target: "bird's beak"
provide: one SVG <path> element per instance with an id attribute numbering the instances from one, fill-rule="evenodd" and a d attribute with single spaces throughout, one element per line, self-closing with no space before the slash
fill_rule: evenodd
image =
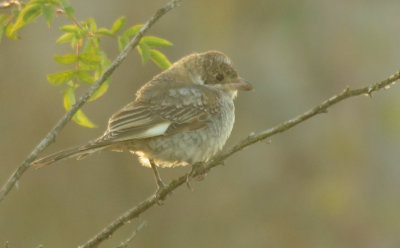
<path id="1" fill-rule="evenodd" d="M 254 89 L 250 83 L 244 79 L 240 77 L 236 78 L 238 79 L 233 80 L 227 84 L 233 89 L 238 90 L 247 91 L 254 90 Z"/>

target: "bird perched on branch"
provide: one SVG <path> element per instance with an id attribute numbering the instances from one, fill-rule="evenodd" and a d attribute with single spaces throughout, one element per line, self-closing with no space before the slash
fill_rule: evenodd
<path id="1" fill-rule="evenodd" d="M 119 151 L 129 151 L 139 156 L 140 161 L 145 166 L 152 167 L 159 190 L 163 185 L 155 166 L 168 167 L 190 165 L 206 162 L 222 149 L 232 130 L 235 118 L 233 101 L 237 95 L 238 90 L 252 90 L 252 86 L 238 75 L 232 64 L 231 60 L 223 53 L 216 51 L 210 51 L 202 53 L 195 53 L 187 56 L 174 63 L 170 68 L 157 75 L 138 90 L 135 100 L 128 104 L 111 116 L 108 123 L 108 128 L 101 137 L 85 145 L 64 150 L 36 160 L 31 165 L 35 167 L 43 167 L 64 159 L 75 157 L 79 159 L 98 151 L 104 150 Z"/>

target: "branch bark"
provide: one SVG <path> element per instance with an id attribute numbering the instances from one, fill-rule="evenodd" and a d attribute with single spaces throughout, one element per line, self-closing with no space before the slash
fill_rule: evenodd
<path id="1" fill-rule="evenodd" d="M 136 237 L 137 233 L 141 231 L 145 226 L 146 228 L 147 223 L 146 222 L 142 222 L 129 237 L 129 238 L 116 247 L 114 248 L 127 248 L 129 243 L 133 241 L 132 240 Z"/>
<path id="2" fill-rule="evenodd" d="M 199 167 L 194 171 L 187 173 L 176 179 L 171 181 L 159 194 L 159 198 L 163 199 L 181 185 L 187 182 L 188 178 L 193 178 L 202 175 L 218 165 L 224 164 L 225 160 L 237 152 L 253 144 L 266 139 L 278 133 L 284 132 L 316 115 L 323 113 L 327 113 L 328 108 L 337 103 L 354 96 L 366 95 L 372 98 L 372 93 L 391 86 L 393 84 L 400 79 L 400 69 L 398 72 L 383 80 L 364 87 L 351 90 L 348 87 L 340 93 L 333 96 L 300 115 L 279 124 L 271 128 L 256 134 L 251 134 L 233 147 L 218 154 L 210 161 Z M 153 196 L 151 196 L 134 207 L 128 210 L 106 227 L 99 233 L 80 247 L 81 248 L 87 248 L 96 247 L 103 241 L 112 235 L 116 230 L 132 220 L 142 214 L 156 204 L 158 200 Z"/>
<path id="3" fill-rule="evenodd" d="M 25 160 L 12 174 L 0 190 L 0 202 L 4 199 L 7 194 L 12 190 L 22 176 L 30 166 L 30 163 L 34 161 L 40 153 L 54 141 L 56 137 L 63 128 L 71 119 L 74 115 L 100 87 L 106 80 L 122 62 L 127 56 L 130 51 L 137 46 L 140 40 L 147 31 L 165 14 L 180 4 L 181 0 L 172 0 L 163 7 L 158 10 L 143 26 L 135 37 L 133 37 L 125 48 L 117 57 L 100 77 L 83 96 L 81 96 L 77 102 L 72 107 L 58 122 L 55 126 L 33 150 Z"/>

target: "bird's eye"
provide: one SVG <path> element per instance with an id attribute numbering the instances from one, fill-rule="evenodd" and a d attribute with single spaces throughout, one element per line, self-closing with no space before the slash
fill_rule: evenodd
<path id="1" fill-rule="evenodd" d="M 218 74 L 217 73 L 216 78 L 218 81 L 222 81 L 224 78 L 224 77 L 222 74 Z"/>

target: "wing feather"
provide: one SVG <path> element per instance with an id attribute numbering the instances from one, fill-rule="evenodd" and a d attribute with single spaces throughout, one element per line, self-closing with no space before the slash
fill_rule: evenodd
<path id="1" fill-rule="evenodd" d="M 204 127 L 209 119 L 219 110 L 218 105 L 213 99 L 217 97 L 209 91 L 207 95 L 195 86 L 193 88 L 184 90 L 180 89 L 175 89 L 167 91 L 167 93 L 159 97 L 153 97 L 149 99 L 144 98 L 140 98 L 124 107 L 110 118 L 108 125 L 108 129 L 100 140 L 123 141 L 135 139 L 140 139 L 163 135 L 171 135 L 183 131 L 195 130 Z M 204 101 L 212 105 L 205 108 Z"/>

